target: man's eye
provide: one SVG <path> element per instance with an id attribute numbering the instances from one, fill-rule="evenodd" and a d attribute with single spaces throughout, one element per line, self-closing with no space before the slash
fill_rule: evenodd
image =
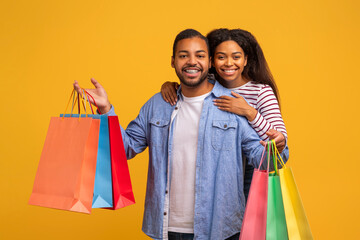
<path id="1" fill-rule="evenodd" d="M 181 55 L 178 57 L 182 58 L 186 58 L 186 55 Z"/>
<path id="2" fill-rule="evenodd" d="M 205 58 L 205 56 L 203 55 L 198 55 L 198 58 Z"/>

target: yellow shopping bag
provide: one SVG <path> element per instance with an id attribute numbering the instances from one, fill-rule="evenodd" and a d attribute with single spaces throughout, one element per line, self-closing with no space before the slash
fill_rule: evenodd
<path id="1" fill-rule="evenodd" d="M 285 166 L 279 170 L 280 182 L 283 201 L 284 208 L 289 240 L 312 240 L 313 238 L 309 224 L 306 215 L 302 202 L 301 198 L 296 185 L 291 168 Z M 277 151 L 278 156 L 280 155 Z"/>

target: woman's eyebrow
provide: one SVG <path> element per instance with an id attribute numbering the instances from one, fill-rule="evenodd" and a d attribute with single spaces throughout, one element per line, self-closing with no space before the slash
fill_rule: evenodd
<path id="1" fill-rule="evenodd" d="M 223 52 L 217 52 L 214 54 L 222 54 L 227 55 Z M 233 54 L 242 54 L 242 52 L 232 52 L 234 53 L 230 53 Z"/>

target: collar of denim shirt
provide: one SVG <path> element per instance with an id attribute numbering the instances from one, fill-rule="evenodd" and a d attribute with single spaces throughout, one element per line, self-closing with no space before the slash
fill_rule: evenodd
<path id="1" fill-rule="evenodd" d="M 222 86 L 219 82 L 214 79 L 209 79 L 208 77 L 208 81 L 215 86 L 213 88 L 211 92 L 211 94 L 212 94 L 217 98 L 224 95 L 231 95 L 231 91 L 228 89 Z M 183 100 L 182 97 L 183 99 L 181 92 L 181 83 L 179 87 L 177 90 L 177 98 Z"/>

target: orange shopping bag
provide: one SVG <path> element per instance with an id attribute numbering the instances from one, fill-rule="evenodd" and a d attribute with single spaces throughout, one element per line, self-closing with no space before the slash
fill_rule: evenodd
<path id="1" fill-rule="evenodd" d="M 31 196 L 28 204 L 34 205 L 86 213 L 91 212 L 96 166 L 98 144 L 100 120 L 86 117 L 77 118 L 57 117 L 52 117 L 50 123 L 39 163 Z M 73 90 L 73 96 L 76 96 Z"/>

